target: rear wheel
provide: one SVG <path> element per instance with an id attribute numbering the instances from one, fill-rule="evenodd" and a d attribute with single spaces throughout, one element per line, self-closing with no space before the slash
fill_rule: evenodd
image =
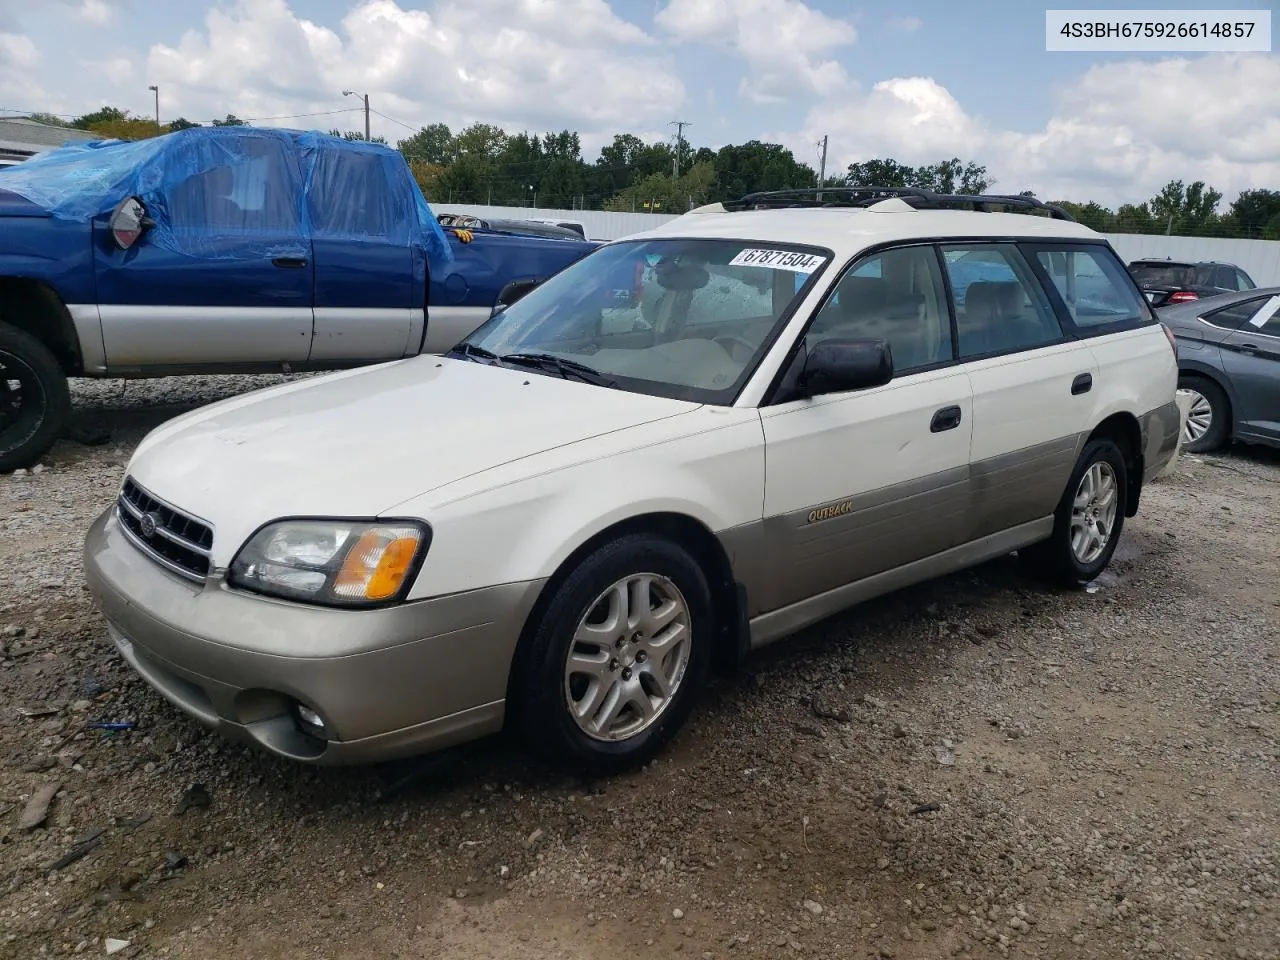
<path id="1" fill-rule="evenodd" d="M 556 766 L 579 774 L 606 775 L 643 762 L 655 754 L 685 722 L 708 669 L 714 632 L 711 596 L 706 577 L 694 559 L 680 546 L 659 536 L 642 534 L 623 537 L 591 553 L 559 585 L 516 660 L 512 686 L 514 719 L 532 748 Z"/>
<path id="2" fill-rule="evenodd" d="M 70 416 L 70 398 L 66 377 L 54 355 L 39 341 L 20 329 L 0 322 L 0 473 L 34 465 L 63 433 Z"/>
<path id="3" fill-rule="evenodd" d="M 1221 448 L 1229 439 L 1231 414 L 1229 401 L 1224 391 L 1213 381 L 1195 375 L 1184 375 L 1179 378 L 1178 389 L 1189 394 L 1191 402 L 1182 436 L 1183 449 L 1193 453 L 1206 453 Z"/>
<path id="4" fill-rule="evenodd" d="M 1074 586 L 1093 579 L 1107 567 L 1118 544 L 1124 522 L 1128 487 L 1127 467 L 1123 452 L 1112 439 L 1098 438 L 1086 444 L 1055 513 L 1053 533 L 1047 540 L 1018 552 L 1023 562 L 1036 575 L 1057 582 Z"/>

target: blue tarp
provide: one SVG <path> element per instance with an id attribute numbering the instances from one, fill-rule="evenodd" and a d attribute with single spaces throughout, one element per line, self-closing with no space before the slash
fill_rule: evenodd
<path id="1" fill-rule="evenodd" d="M 108 213 L 125 197 L 139 196 L 156 224 L 146 241 L 175 252 L 201 258 L 248 259 L 303 253 L 312 236 L 423 247 L 433 267 L 453 260 L 450 246 L 401 154 L 383 145 L 341 139 L 317 133 L 236 126 L 194 128 L 142 141 L 97 141 L 67 145 L 0 171 L 0 186 L 45 208 L 56 218 L 83 222 Z"/>

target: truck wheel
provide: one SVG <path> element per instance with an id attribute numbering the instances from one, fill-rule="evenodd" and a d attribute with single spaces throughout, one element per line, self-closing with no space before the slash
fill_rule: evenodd
<path id="1" fill-rule="evenodd" d="M 70 398 L 66 377 L 54 355 L 39 341 L 27 333 L 12 326 L 0 323 L 0 474 L 35 465 L 62 434 L 70 417 Z"/>
<path id="2" fill-rule="evenodd" d="M 714 629 L 711 594 L 704 573 L 687 551 L 667 538 L 637 533 L 605 545 L 583 560 L 558 587 L 515 661 L 513 677 L 514 710 L 509 722 L 522 732 L 530 747 L 553 765 L 583 776 L 609 775 L 647 761 L 663 746 L 685 721 L 709 666 Z"/>

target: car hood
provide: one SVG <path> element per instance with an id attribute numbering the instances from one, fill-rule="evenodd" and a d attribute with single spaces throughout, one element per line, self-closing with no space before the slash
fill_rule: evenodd
<path id="1" fill-rule="evenodd" d="M 0 217 L 22 217 L 49 218 L 53 215 L 45 208 L 11 191 L 0 188 Z"/>
<path id="2" fill-rule="evenodd" d="M 187 414 L 155 429 L 138 448 L 127 472 L 152 494 L 215 526 L 214 563 L 222 566 L 246 536 L 263 523 L 284 516 L 374 516 L 443 485 L 560 446 L 695 410 L 698 404 L 604 388 L 535 373 L 434 356 L 421 357 L 299 381 L 223 401 Z"/>

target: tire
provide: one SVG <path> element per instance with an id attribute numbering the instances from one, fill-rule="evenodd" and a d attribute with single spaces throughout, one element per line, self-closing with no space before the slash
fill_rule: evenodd
<path id="1" fill-rule="evenodd" d="M 708 672 L 715 634 L 713 606 L 706 576 L 686 549 L 657 535 L 637 534 L 623 537 L 596 550 L 579 563 L 559 585 L 523 640 L 513 666 L 511 693 L 514 703 L 510 716 L 531 748 L 554 767 L 579 775 L 607 776 L 648 761 L 676 733 L 688 716 Z M 664 627 L 647 630 L 632 617 L 626 632 L 603 628 L 619 614 L 620 604 L 605 599 L 627 583 L 627 608 L 634 611 L 642 577 L 653 577 L 646 596 L 672 617 Z M 592 625 L 600 628 L 590 644 L 576 643 L 575 634 L 587 635 Z M 664 699 L 656 677 L 666 677 L 670 696 Z M 659 652 L 649 645 L 654 639 L 668 642 Z M 640 706 L 649 702 L 653 716 L 647 720 Z M 607 708 L 615 702 L 619 705 L 609 724 Z"/>
<path id="2" fill-rule="evenodd" d="M 1123 452 L 1113 440 L 1100 438 L 1088 442 L 1081 454 L 1054 515 L 1053 532 L 1048 539 L 1018 552 L 1023 564 L 1034 574 L 1043 579 L 1068 586 L 1078 586 L 1095 578 L 1107 567 L 1117 547 L 1124 525 L 1128 488 L 1127 466 Z M 1114 488 L 1109 502 L 1090 502 L 1077 509 L 1077 499 L 1087 495 L 1086 476 L 1096 485 L 1107 476 Z M 1090 531 L 1097 532 L 1102 528 L 1089 522 L 1090 511 L 1102 511 L 1101 522 L 1106 523 L 1105 539 L 1099 548 L 1096 538 L 1089 535 Z"/>
<path id="3" fill-rule="evenodd" d="M 62 435 L 70 418 L 70 397 L 66 376 L 54 355 L 39 341 L 25 332 L 10 325 L 0 323 L 0 474 L 35 465 Z M 20 384 L 16 396 L 10 385 L 15 382 Z"/>
<path id="4" fill-rule="evenodd" d="M 1211 452 L 1221 448 L 1229 441 L 1231 430 L 1231 415 L 1229 399 L 1220 386 L 1208 378 L 1187 374 L 1179 376 L 1178 389 L 1189 391 L 1195 394 L 1182 437 L 1183 449 L 1188 452 L 1198 454 Z"/>

